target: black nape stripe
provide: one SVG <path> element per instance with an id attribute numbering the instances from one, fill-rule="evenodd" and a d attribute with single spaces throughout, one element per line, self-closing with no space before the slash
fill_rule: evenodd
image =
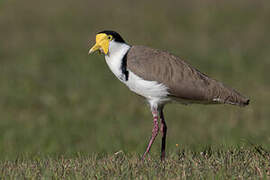
<path id="1" fill-rule="evenodd" d="M 129 71 L 127 69 L 127 57 L 129 50 L 128 50 L 124 56 L 122 60 L 121 68 L 122 72 L 122 74 L 124 74 L 126 82 L 127 80 L 128 82 L 129 75 Z"/>

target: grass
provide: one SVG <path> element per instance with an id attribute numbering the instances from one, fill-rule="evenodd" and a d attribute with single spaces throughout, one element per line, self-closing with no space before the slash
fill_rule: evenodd
<path id="1" fill-rule="evenodd" d="M 185 179 L 189 178 L 204 179 L 246 179 L 256 176 L 259 178 L 269 178 L 270 172 L 270 154 L 259 146 L 252 147 L 223 148 L 206 148 L 202 151 L 192 151 L 188 149 L 178 149 L 173 153 L 163 162 L 154 157 L 149 156 L 148 160 L 142 162 L 139 155 L 135 154 L 127 154 L 121 151 L 111 155 L 105 154 L 101 154 L 87 155 L 78 153 L 72 157 L 61 156 L 52 158 L 53 157 L 27 156 L 18 156 L 15 161 L 6 161 L 0 163 L 1 177 L 5 177 L 5 179 L 78 179 Z"/>
<path id="2" fill-rule="evenodd" d="M 78 165 L 71 166 L 66 176 L 73 178 L 113 175 L 114 171 L 108 173 L 103 167 L 104 163 L 120 168 L 134 167 L 138 163 L 138 178 L 161 176 L 172 178 L 181 178 L 184 171 L 187 177 L 191 172 L 190 166 L 193 167 L 191 178 L 202 177 L 232 178 L 238 175 L 245 177 L 252 176 L 264 177 L 267 173 L 267 166 L 263 167 L 262 162 L 268 163 L 268 156 L 261 156 L 251 144 L 263 147 L 267 153 L 270 148 L 270 113 L 269 109 L 270 95 L 269 63 L 270 53 L 269 35 L 270 27 L 269 1 L 256 2 L 251 0 L 213 2 L 209 0 L 203 2 L 195 0 L 189 1 L 176 1 L 166 4 L 162 1 L 142 1 L 130 2 L 122 0 L 112 1 L 68 1 L 59 0 L 38 1 L 30 0 L 26 2 L 12 1 L 0 1 L 0 161 L 2 168 L 1 176 L 8 176 L 12 179 L 22 177 L 24 172 L 29 178 L 37 176 L 62 178 L 61 169 L 65 162 Z M 166 106 L 165 112 L 168 128 L 168 138 L 167 142 L 168 158 L 166 163 L 162 164 L 159 161 L 160 138 L 156 141 L 152 149 L 152 160 L 144 164 L 140 163 L 139 156 L 144 150 L 151 132 L 152 125 L 151 114 L 145 102 L 132 93 L 114 77 L 107 67 L 101 55 L 87 56 L 88 49 L 93 43 L 95 33 L 105 29 L 112 29 L 119 32 L 129 44 L 140 44 L 167 50 L 181 57 L 203 72 L 238 90 L 251 99 L 251 104 L 246 109 L 227 105 L 211 106 L 194 105 L 190 106 L 172 105 Z M 212 156 L 208 161 L 200 153 L 208 150 L 211 146 Z M 135 169 L 131 168 L 124 177 L 135 177 Z M 211 162 L 223 162 L 215 167 L 207 165 Z M 181 152 L 185 151 L 184 162 L 179 160 Z M 198 162 L 198 167 L 189 164 L 189 157 L 192 162 Z M 223 160 L 230 157 L 231 164 L 225 164 Z M 96 169 L 92 166 L 93 162 L 99 164 Z M 161 170 L 164 166 L 166 170 L 164 176 Z M 247 170 L 236 169 L 248 166 Z M 113 154 L 121 150 L 125 153 Z M 235 155 L 227 155 L 231 150 Z M 42 170 L 39 174 L 35 168 Z M 75 174 L 79 168 L 80 173 Z M 179 148 L 174 147 L 179 143 Z M 175 175 L 172 171 L 179 172 Z"/>

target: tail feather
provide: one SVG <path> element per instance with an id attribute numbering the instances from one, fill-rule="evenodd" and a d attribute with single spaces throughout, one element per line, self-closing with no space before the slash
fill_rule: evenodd
<path id="1" fill-rule="evenodd" d="M 240 94 L 240 93 L 233 89 L 225 86 L 221 83 L 219 82 L 213 83 L 214 84 L 214 88 L 213 86 L 210 91 L 211 91 L 210 95 L 213 101 L 216 102 L 227 104 L 237 105 L 241 106 L 245 106 L 249 105 L 250 100 L 244 96 Z"/>

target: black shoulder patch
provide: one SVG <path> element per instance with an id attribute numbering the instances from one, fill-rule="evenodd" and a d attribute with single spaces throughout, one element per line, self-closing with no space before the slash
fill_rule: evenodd
<path id="1" fill-rule="evenodd" d="M 128 50 L 124 56 L 122 60 L 121 69 L 122 73 L 125 77 L 125 80 L 128 81 L 129 75 L 129 71 L 127 69 L 127 57 L 129 50 Z"/>

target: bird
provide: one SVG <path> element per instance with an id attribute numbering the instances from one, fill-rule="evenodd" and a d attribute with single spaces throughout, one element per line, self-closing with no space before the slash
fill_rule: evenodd
<path id="1" fill-rule="evenodd" d="M 162 161 L 165 159 L 165 155 L 167 128 L 163 111 L 165 105 L 169 103 L 192 104 L 228 104 L 242 106 L 248 106 L 250 99 L 242 95 L 237 91 L 210 77 L 193 67 L 187 62 L 176 56 L 164 50 L 160 50 L 140 45 L 131 45 L 127 44 L 120 34 L 115 31 L 109 30 L 104 30 L 96 34 L 94 46 L 90 47 L 89 54 L 98 51 L 105 55 L 105 60 L 112 73 L 133 92 L 140 96 L 144 97 L 150 106 L 153 117 L 153 124 L 152 133 L 146 149 L 142 157 L 143 161 L 149 152 L 160 130 L 162 135 L 161 144 L 161 153 L 160 157 Z M 160 128 L 159 125 L 159 119 L 160 121 Z"/>

